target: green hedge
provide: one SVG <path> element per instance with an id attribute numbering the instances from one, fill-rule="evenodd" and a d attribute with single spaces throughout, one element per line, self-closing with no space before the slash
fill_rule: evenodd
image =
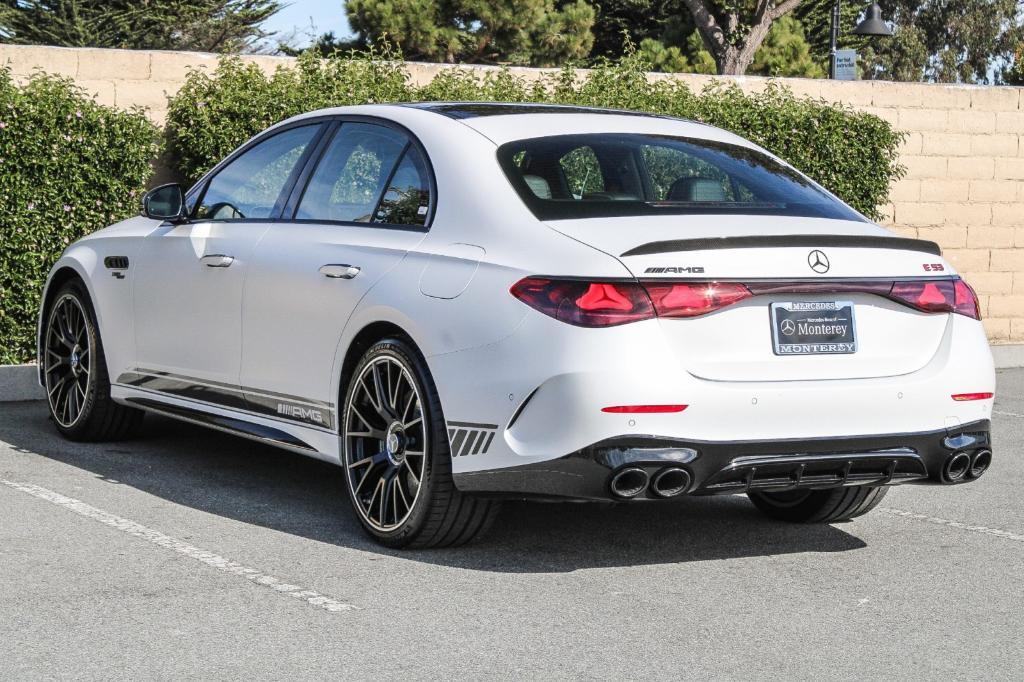
<path id="1" fill-rule="evenodd" d="M 697 93 L 672 80 L 647 81 L 644 63 L 635 54 L 616 64 L 606 63 L 584 74 L 567 68 L 530 82 L 502 68 L 481 72 L 468 69 L 446 69 L 425 87 L 413 87 L 404 65 L 387 54 L 372 53 L 320 60 L 310 55 L 270 76 L 237 58 L 224 58 L 212 73 L 196 69 L 170 103 L 166 137 L 179 176 L 192 181 L 235 147 L 264 128 L 291 115 L 327 106 L 376 102 L 431 100 L 552 102 L 643 110 L 709 122 L 750 138 L 794 164 L 869 217 L 880 218 L 879 207 L 887 202 L 889 186 L 905 172 L 897 160 L 902 135 L 877 117 L 817 100 L 800 99 L 774 82 L 757 95 L 746 95 L 735 86 L 717 82 Z M 83 235 L 136 212 L 138 200 L 159 149 L 159 133 L 140 110 L 120 111 L 97 104 L 69 81 L 40 74 L 17 86 L 8 70 L 0 69 L 0 322 L 0 365 L 32 359 L 38 296 L 48 270 L 67 244 Z"/>
<path id="2" fill-rule="evenodd" d="M 35 326 L 40 294 L 47 272 L 66 246 L 79 237 L 138 211 L 139 199 L 158 149 L 158 132 L 141 111 L 126 112 L 99 105 L 67 80 L 38 74 L 21 87 L 15 83 L 8 69 L 0 69 L 0 264 L 0 364 L 22 363 L 35 357 Z"/>
<path id="3" fill-rule="evenodd" d="M 309 56 L 300 57 L 294 68 L 281 68 L 269 77 L 256 66 L 234 58 L 223 59 L 213 73 L 195 70 L 170 104 L 167 138 L 181 177 L 194 181 L 214 163 L 245 140 L 271 124 L 298 113 L 329 106 L 376 102 L 413 101 L 514 101 L 549 102 L 633 109 L 687 118 L 720 126 L 754 141 L 790 162 L 866 215 L 879 220 L 892 183 L 905 173 L 897 158 L 902 135 L 878 117 L 820 100 L 798 98 L 774 81 L 758 94 L 746 95 L 736 86 L 717 80 L 697 94 L 680 82 L 666 79 L 649 82 L 641 58 L 633 54 L 618 63 L 604 63 L 584 74 L 569 68 L 530 82 L 503 68 L 481 72 L 463 68 L 444 70 L 425 87 L 413 87 L 402 63 L 374 53 L 322 60 Z"/>

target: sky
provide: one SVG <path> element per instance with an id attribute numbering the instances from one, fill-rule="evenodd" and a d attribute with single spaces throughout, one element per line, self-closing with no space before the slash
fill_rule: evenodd
<path id="1" fill-rule="evenodd" d="M 278 39 L 287 39 L 294 33 L 294 40 L 290 41 L 297 47 L 304 47 L 311 42 L 313 36 L 332 31 L 339 37 L 349 36 L 351 32 L 344 13 L 344 0 L 284 0 L 285 7 L 267 21 L 263 29 L 279 33 Z M 310 29 L 311 22 L 315 27 L 315 31 Z"/>

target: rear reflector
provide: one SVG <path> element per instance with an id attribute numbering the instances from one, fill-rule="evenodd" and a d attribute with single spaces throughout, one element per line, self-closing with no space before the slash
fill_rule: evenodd
<path id="1" fill-rule="evenodd" d="M 676 413 L 684 411 L 689 406 L 681 405 L 643 405 L 621 406 L 613 406 L 602 408 L 602 412 L 609 413 Z"/>
<path id="2" fill-rule="evenodd" d="M 954 394 L 951 396 L 954 401 L 968 401 L 985 400 L 993 398 L 993 392 L 978 392 L 976 393 L 972 393 Z"/>
<path id="3" fill-rule="evenodd" d="M 705 315 L 758 295 L 825 295 L 859 293 L 881 296 L 925 313 L 955 313 L 980 320 L 978 298 L 968 284 L 959 278 L 901 280 L 849 280 L 798 282 L 754 281 L 747 283 L 649 280 L 641 281 L 588 281 L 535 277 L 528 277 L 514 284 L 510 291 L 514 296 L 539 311 L 562 322 L 584 327 L 607 327 L 660 317 L 669 318 L 689 318 Z"/>

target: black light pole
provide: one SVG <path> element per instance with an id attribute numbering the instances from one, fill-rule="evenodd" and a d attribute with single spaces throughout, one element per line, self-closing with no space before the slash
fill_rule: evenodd
<path id="1" fill-rule="evenodd" d="M 865 19 L 854 28 L 853 33 L 857 35 L 872 36 L 891 36 L 892 32 L 882 18 L 882 11 L 879 5 L 874 1 L 867 9 Z M 836 63 L 841 18 L 840 5 L 841 0 L 835 0 L 832 11 L 830 37 L 830 78 L 835 79 Z"/>

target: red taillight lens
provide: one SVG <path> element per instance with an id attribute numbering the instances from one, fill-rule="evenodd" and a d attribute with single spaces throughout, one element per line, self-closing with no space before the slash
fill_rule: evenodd
<path id="1" fill-rule="evenodd" d="M 909 306 L 922 311 L 936 313 L 953 311 L 955 296 L 953 282 L 949 280 L 923 280 L 917 281 L 895 282 L 889 295 L 894 299 Z"/>
<path id="2" fill-rule="evenodd" d="M 538 278 L 531 277 L 521 280 L 510 289 L 512 295 L 543 313 L 560 321 L 582 327 L 608 327 L 656 317 L 655 312 L 647 293 L 639 284 L 628 282 L 592 282 Z"/>
<path id="3" fill-rule="evenodd" d="M 928 279 L 901 281 L 859 281 L 845 280 L 833 282 L 753 282 L 746 284 L 735 282 L 595 282 L 528 277 L 511 287 L 512 294 L 532 307 L 558 320 L 579 326 L 606 327 L 659 317 L 686 318 L 704 315 L 737 303 L 756 295 L 864 293 L 887 297 L 917 310 L 929 313 L 955 313 L 980 320 L 979 302 L 973 289 L 961 279 Z"/>
<path id="4" fill-rule="evenodd" d="M 955 296 L 954 311 L 958 313 L 977 320 L 981 320 L 979 302 L 975 292 L 966 282 L 961 279 L 957 279 L 954 284 Z"/>
<path id="5" fill-rule="evenodd" d="M 894 283 L 890 293 L 891 298 L 923 312 L 936 313 L 946 313 L 955 312 L 976 319 L 980 319 L 980 315 L 977 298 L 973 290 L 961 279 L 953 280 L 926 280 L 899 282 Z"/>
<path id="6" fill-rule="evenodd" d="M 671 283 L 645 282 L 644 285 L 649 294 L 658 316 L 667 317 L 691 317 L 703 315 L 746 299 L 752 295 L 748 288 L 742 284 L 706 282 L 696 283 Z"/>

